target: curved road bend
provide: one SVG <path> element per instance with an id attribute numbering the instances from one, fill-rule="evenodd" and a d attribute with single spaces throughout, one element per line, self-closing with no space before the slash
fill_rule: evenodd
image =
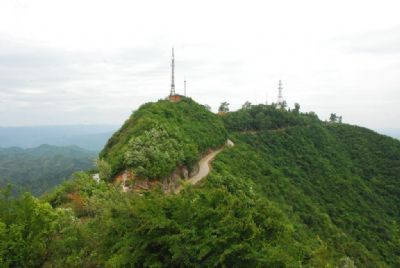
<path id="1" fill-rule="evenodd" d="M 197 173 L 193 176 L 184 181 L 187 182 L 193 185 L 197 184 L 197 183 L 209 174 L 210 170 L 210 165 L 211 161 L 215 158 L 215 156 L 224 150 L 225 146 L 217 150 L 213 151 L 201 158 L 198 164 L 199 164 L 199 169 Z M 227 139 L 226 146 L 230 147 L 234 146 L 234 144 L 231 140 Z M 181 185 L 175 189 L 175 193 L 178 193 L 182 190 L 183 186 Z"/>

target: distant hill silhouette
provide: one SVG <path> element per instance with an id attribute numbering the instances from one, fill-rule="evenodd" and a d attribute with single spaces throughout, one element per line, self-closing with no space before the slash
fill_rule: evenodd
<path id="1" fill-rule="evenodd" d="M 8 184 L 14 185 L 14 191 L 29 191 L 36 195 L 39 195 L 51 189 L 70 177 L 72 173 L 89 169 L 93 167 L 96 156 L 95 152 L 90 151 L 74 146 L 59 147 L 48 145 L 42 145 L 35 148 L 23 149 L 18 147 L 0 148 L 0 187 L 4 187 Z"/>
<path id="2" fill-rule="evenodd" d="M 15 127 L 0 127 L 0 147 L 8 147 L 15 146 L 23 148 L 31 148 L 36 147 L 42 144 L 47 144 L 57 146 L 64 146 L 75 145 L 88 150 L 98 151 L 102 149 L 111 135 L 117 128 L 117 126 L 109 125 L 62 125 L 58 126 L 37 126 Z"/>

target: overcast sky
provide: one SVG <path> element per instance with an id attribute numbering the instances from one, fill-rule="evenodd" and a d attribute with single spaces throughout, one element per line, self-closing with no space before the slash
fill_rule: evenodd
<path id="1" fill-rule="evenodd" d="M 216 0 L 188 1 L 156 1 L 20 0 L 0 0 L 0 126 L 64 124 L 120 124 L 143 102 L 155 101 L 168 95 L 170 87 L 170 61 L 171 47 L 175 47 L 177 93 L 183 93 L 183 80 L 186 75 L 188 95 L 200 103 L 210 105 L 215 111 L 222 100 L 231 103 L 231 109 L 237 109 L 246 101 L 260 103 L 276 101 L 278 80 L 283 80 L 283 94 L 289 105 L 299 102 L 303 111 L 315 111 L 321 119 L 326 119 L 332 111 L 343 116 L 344 122 L 360 125 L 375 129 L 386 128 L 400 128 L 400 1 L 394 1 L 306 1 L 220 1 Z"/>

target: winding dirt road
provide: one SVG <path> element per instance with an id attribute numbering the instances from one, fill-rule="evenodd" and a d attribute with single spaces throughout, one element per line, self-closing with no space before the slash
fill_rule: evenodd
<path id="1" fill-rule="evenodd" d="M 199 169 L 197 173 L 191 177 L 186 180 L 185 179 L 185 184 L 189 183 L 193 185 L 197 184 L 197 183 L 208 175 L 210 171 L 210 164 L 215 157 L 215 156 L 221 152 L 225 149 L 225 146 L 230 147 L 234 146 L 234 144 L 231 140 L 227 140 L 226 145 L 218 150 L 212 151 L 206 155 L 202 158 L 200 160 L 198 164 L 199 165 Z M 175 193 L 179 193 L 183 188 L 182 184 L 175 189 Z"/>
<path id="2" fill-rule="evenodd" d="M 186 180 L 184 180 L 184 185 L 179 185 L 180 186 L 176 187 L 174 193 L 178 193 L 183 189 L 185 184 L 189 183 L 193 185 L 197 184 L 200 181 L 208 175 L 210 171 L 210 165 L 212 161 L 216 156 L 218 154 L 223 151 L 226 147 L 233 147 L 234 143 L 230 140 L 228 139 L 225 145 L 219 149 L 218 150 L 212 151 L 206 155 L 202 158 L 200 160 L 198 164 L 199 168 L 198 172 L 194 175 Z M 128 192 L 129 188 L 130 187 L 126 186 L 126 182 L 128 179 L 128 175 L 126 170 L 122 175 L 121 180 L 121 191 L 124 192 Z M 99 173 L 92 175 L 93 179 L 99 182 Z"/>

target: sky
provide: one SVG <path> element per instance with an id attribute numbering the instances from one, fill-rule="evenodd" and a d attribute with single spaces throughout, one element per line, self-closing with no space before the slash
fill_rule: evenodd
<path id="1" fill-rule="evenodd" d="M 160 1 L 42 0 L 0 0 L 0 126 L 87 124 L 105 124 L 120 125 L 143 103 L 164 98 L 169 94 L 171 48 L 175 47 L 176 77 L 176 91 L 182 94 L 184 77 L 187 81 L 187 94 L 201 104 L 209 104 L 215 112 L 222 101 L 229 101 L 231 110 L 239 109 L 246 100 L 255 103 L 276 102 L 278 81 L 283 81 L 283 97 L 292 108 L 297 101 L 304 112 L 313 111 L 324 121 L 332 112 L 342 116 L 345 123 L 355 124 L 374 129 L 400 128 L 400 1 L 373 1 L 338 0 L 334 1 L 265 1 L 245 0 Z"/>

